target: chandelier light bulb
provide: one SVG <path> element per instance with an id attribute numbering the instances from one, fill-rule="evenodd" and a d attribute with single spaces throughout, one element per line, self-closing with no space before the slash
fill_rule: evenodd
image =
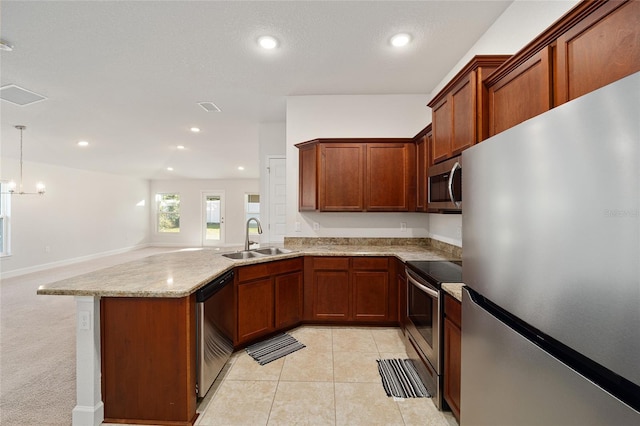
<path id="1" fill-rule="evenodd" d="M 8 192 L 10 193 L 14 193 L 17 187 L 16 181 L 12 180 L 8 183 Z"/>
<path id="2" fill-rule="evenodd" d="M 41 195 L 45 193 L 45 187 L 44 183 L 40 182 L 39 181 L 36 185 L 36 189 L 39 195 L 40 193 Z"/>

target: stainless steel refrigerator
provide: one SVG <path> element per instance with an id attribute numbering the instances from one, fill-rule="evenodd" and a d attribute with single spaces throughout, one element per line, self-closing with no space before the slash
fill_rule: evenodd
<path id="1" fill-rule="evenodd" d="M 546 112 L 463 152 L 463 280 L 468 288 L 463 292 L 462 342 L 461 425 L 640 425 L 640 72 Z"/>

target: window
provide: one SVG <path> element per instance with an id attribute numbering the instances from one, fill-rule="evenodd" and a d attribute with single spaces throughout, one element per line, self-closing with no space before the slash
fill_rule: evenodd
<path id="1" fill-rule="evenodd" d="M 0 200 L 0 256 L 6 256 L 10 254 L 10 209 L 11 195 L 5 192 L 8 192 L 7 183 L 0 183 Z"/>
<path id="2" fill-rule="evenodd" d="M 156 194 L 157 208 L 157 226 L 158 232 L 167 233 L 176 233 L 180 232 L 180 194 Z"/>
<path id="3" fill-rule="evenodd" d="M 245 194 L 245 222 L 250 218 L 254 217 L 260 220 L 260 194 Z M 249 235 L 258 235 L 258 230 L 257 223 L 253 220 L 249 225 Z"/>

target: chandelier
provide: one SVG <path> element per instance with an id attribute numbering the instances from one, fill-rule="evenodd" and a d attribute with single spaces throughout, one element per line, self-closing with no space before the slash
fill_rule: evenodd
<path id="1" fill-rule="evenodd" d="M 20 176 L 19 185 L 12 179 L 7 185 L 7 192 L 3 192 L 3 194 L 16 194 L 20 195 L 33 194 L 39 194 L 41 195 L 45 193 L 45 185 L 41 182 L 36 183 L 36 192 L 25 192 L 23 189 L 23 132 L 27 127 L 23 125 L 17 125 L 14 127 L 20 131 Z"/>

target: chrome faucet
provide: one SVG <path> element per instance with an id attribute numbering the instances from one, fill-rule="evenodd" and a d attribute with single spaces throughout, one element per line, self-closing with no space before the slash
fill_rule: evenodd
<path id="1" fill-rule="evenodd" d="M 251 244 L 257 243 L 258 242 L 250 241 L 249 238 L 249 225 L 251 221 L 255 221 L 257 223 L 258 227 L 258 233 L 261 234 L 263 233 L 260 221 L 256 218 L 252 217 L 247 220 L 246 227 L 245 250 L 246 251 L 248 251 Z"/>

